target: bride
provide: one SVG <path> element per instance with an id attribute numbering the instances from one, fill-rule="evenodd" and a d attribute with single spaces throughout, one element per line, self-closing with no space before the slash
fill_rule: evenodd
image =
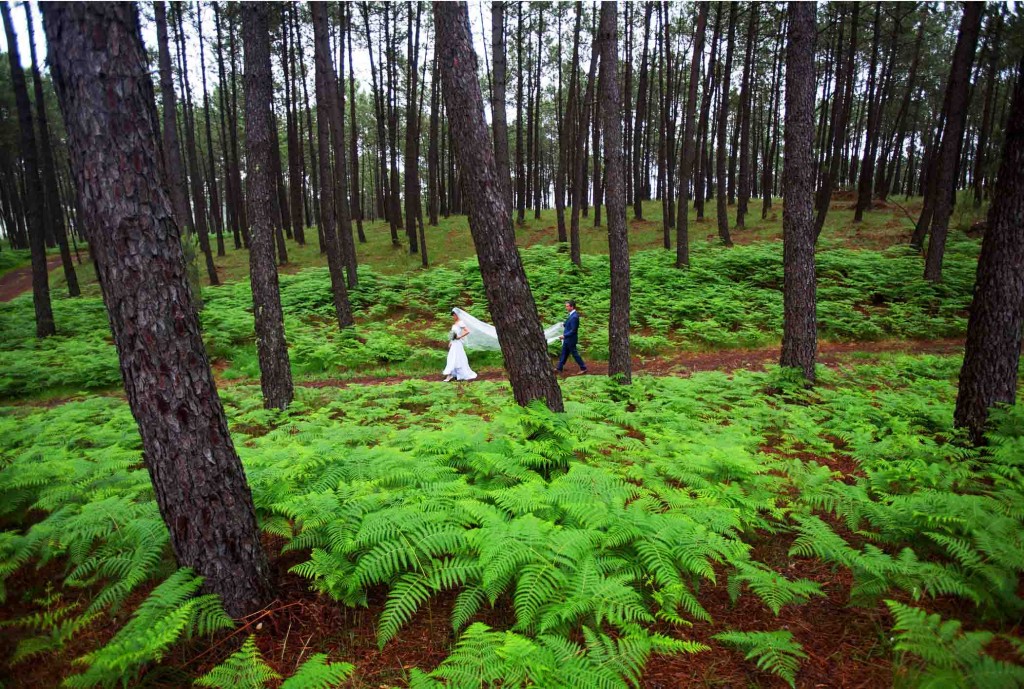
<path id="1" fill-rule="evenodd" d="M 454 322 L 450 331 L 450 341 L 446 367 L 442 373 L 446 376 L 443 382 L 448 382 L 454 379 L 459 380 L 471 380 L 476 378 L 477 374 L 470 368 L 463 341 L 470 333 L 469 329 L 460 317 L 457 309 L 453 309 L 452 314 Z"/>
<path id="2" fill-rule="evenodd" d="M 500 345 L 495 327 L 476 318 L 460 308 L 453 308 L 452 313 L 454 322 L 451 329 L 450 344 L 446 367 L 443 373 L 446 377 L 445 382 L 455 379 L 460 380 L 472 380 L 478 376 L 469 367 L 466 348 L 485 351 L 500 351 Z M 557 343 L 563 330 L 561 322 L 547 327 L 544 331 L 544 338 L 548 344 Z"/>

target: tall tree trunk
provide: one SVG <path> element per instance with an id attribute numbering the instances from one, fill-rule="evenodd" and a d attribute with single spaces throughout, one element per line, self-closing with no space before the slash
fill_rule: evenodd
<path id="1" fill-rule="evenodd" d="M 814 199 L 814 156 L 813 151 L 815 90 L 814 67 L 814 47 L 816 35 L 815 3 L 790 2 L 788 8 L 789 22 L 786 53 L 785 154 L 783 171 L 784 311 L 781 366 L 799 368 L 809 383 L 815 382 L 816 330 L 816 313 Z"/>
<path id="2" fill-rule="evenodd" d="M 419 36 L 422 4 L 416 3 L 415 44 L 413 37 L 412 5 L 409 6 L 409 18 L 407 34 L 407 72 L 406 135 L 404 155 L 405 171 L 405 218 L 415 236 L 417 228 L 416 219 L 418 215 L 417 209 L 419 181 L 419 114 L 417 104 L 417 95 L 419 88 L 418 80 Z"/>
<path id="3" fill-rule="evenodd" d="M 214 159 L 212 131 L 210 119 L 210 104 L 206 78 L 205 53 L 205 45 L 202 26 L 202 7 L 199 6 L 196 13 L 196 23 L 198 38 L 200 46 L 200 58 L 202 82 L 205 129 L 207 144 L 208 169 L 207 184 L 210 194 L 211 214 L 217 239 L 217 256 L 225 256 L 225 247 L 223 231 L 223 216 L 219 197 Z"/>
<path id="4" fill-rule="evenodd" d="M 180 153 L 176 121 L 177 105 L 173 82 L 173 73 L 167 28 L 165 5 L 161 0 L 156 0 L 153 4 L 156 24 L 160 81 L 163 110 L 163 156 L 165 176 L 168 182 L 178 227 L 185 230 L 190 234 L 194 232 L 194 228 L 183 165 Z"/>
<path id="5" fill-rule="evenodd" d="M 669 7 L 667 3 L 662 5 L 664 16 L 662 21 L 664 54 L 665 96 L 662 116 L 664 132 L 665 189 L 662 195 L 663 221 L 663 247 L 667 250 L 671 249 L 671 231 L 675 223 L 674 213 L 675 157 L 676 141 L 674 104 L 675 100 L 674 78 L 675 70 L 672 61 L 672 44 L 670 32 Z"/>
<path id="6" fill-rule="evenodd" d="M 581 253 L 579 229 L 581 205 L 586 192 L 585 187 L 585 176 L 586 166 L 585 147 L 589 129 L 598 60 L 598 51 L 592 51 L 585 93 L 579 108 L 580 117 L 576 127 L 575 153 L 574 158 L 572 205 L 570 232 L 570 256 L 573 263 L 577 266 L 581 266 Z"/>
<path id="7" fill-rule="evenodd" d="M 721 14 L 723 3 L 715 3 L 715 27 L 713 31 L 710 53 L 701 103 L 700 117 L 697 129 L 698 149 L 696 159 L 697 171 L 695 175 L 694 190 L 694 203 L 697 219 L 703 219 L 706 196 L 705 178 L 710 177 L 709 169 L 709 157 L 707 147 L 708 123 L 711 102 L 714 98 L 716 62 L 722 22 Z"/>
<path id="8" fill-rule="evenodd" d="M 721 92 L 719 101 L 717 143 L 716 174 L 716 191 L 717 221 L 719 238 L 725 246 L 733 246 L 729 232 L 726 189 L 726 154 L 728 114 L 729 110 L 730 84 L 738 10 L 738 3 L 730 3 L 730 10 L 726 57 L 722 74 Z"/>
<path id="9" fill-rule="evenodd" d="M 369 20 L 369 3 L 360 3 L 362 11 L 371 69 L 371 81 L 376 112 L 379 172 L 378 214 L 384 215 L 388 220 L 391 236 L 392 246 L 401 246 L 397 232 L 399 225 L 391 212 L 389 201 L 390 197 L 387 162 L 387 138 L 385 120 L 387 116 L 383 93 L 384 75 L 380 74 L 378 86 L 378 72 L 374 58 L 373 46 L 381 43 L 372 39 Z M 381 73 L 385 66 L 381 65 Z"/>
<path id="10" fill-rule="evenodd" d="M 876 2 L 875 11 L 871 59 L 868 75 L 867 92 L 865 99 L 865 105 L 867 109 L 867 119 L 864 148 L 858 180 L 858 198 L 853 222 L 862 222 L 864 211 L 871 208 L 874 163 L 873 152 L 876 139 L 878 135 L 878 109 L 876 103 L 880 90 L 876 76 L 879 57 L 879 46 L 881 34 L 881 2 Z"/>
<path id="11" fill-rule="evenodd" d="M 350 137 L 351 185 L 351 212 L 356 224 L 358 240 L 361 244 L 367 242 L 363 224 L 363 211 L 362 207 L 358 150 L 358 127 L 355 85 L 356 81 L 354 71 L 352 38 L 353 28 L 352 8 L 350 3 L 344 3 L 345 21 L 345 36 L 347 41 L 349 70 Z"/>
<path id="12" fill-rule="evenodd" d="M 223 55 L 223 40 L 219 6 L 218 2 L 212 2 L 214 11 L 219 85 L 220 134 L 223 159 L 223 178 L 226 191 L 226 206 L 228 220 L 233 236 L 235 250 L 242 249 L 242 244 L 240 228 L 240 219 L 236 212 L 237 206 L 232 165 L 227 128 L 228 88 Z"/>
<path id="13" fill-rule="evenodd" d="M 642 200 L 644 187 L 643 176 L 646 172 L 642 166 L 642 154 L 641 147 L 643 139 L 642 128 L 647 119 L 646 107 L 649 78 L 648 69 L 648 49 L 651 18 L 655 3 L 649 0 L 644 6 L 644 33 L 640 72 L 638 77 L 637 102 L 633 132 L 633 211 L 635 220 L 643 220 Z M 633 94 L 626 94 L 631 98 Z"/>
<path id="14" fill-rule="evenodd" d="M 964 8 L 947 88 L 949 96 L 949 116 L 944 128 L 937 158 L 935 162 L 934 213 L 930 228 L 931 238 L 929 242 L 924 275 L 927 280 L 940 283 L 942 277 L 942 265 L 949 220 L 952 212 L 952 200 L 960 145 L 962 141 L 967 112 L 970 73 L 974 57 L 984 7 L 983 3 L 966 3 Z"/>
<path id="15" fill-rule="evenodd" d="M 348 289 L 357 285 L 357 266 L 349 203 L 345 129 L 337 75 L 331 57 L 325 8 L 322 12 L 317 12 L 313 17 L 324 16 L 321 29 L 324 34 L 322 48 L 328 52 L 323 58 L 323 75 L 326 100 L 326 109 L 318 109 L 318 119 L 321 114 L 328 118 L 332 135 L 334 159 L 334 177 L 333 203 L 337 213 L 337 226 L 336 231 L 338 254 L 345 268 Z M 346 317 L 338 316 L 342 326 L 349 325 L 350 314 Z M 349 311 L 347 289 L 344 295 L 344 311 Z M 321 165 L 321 177 L 326 180 L 332 178 L 324 173 Z M 314 48 L 320 50 L 319 39 L 315 38 Z M 321 100 L 318 90 L 317 101 L 319 107 Z M 328 245 L 328 260 L 332 251 Z M 325 155 L 322 146 L 320 156 Z M 328 153 L 328 165 L 331 158 Z M 325 241 L 327 231 L 325 223 Z"/>
<path id="16" fill-rule="evenodd" d="M 25 4 L 25 14 L 28 31 L 32 72 L 36 105 L 36 112 L 39 130 L 39 137 L 44 220 L 49 215 L 49 220 L 46 224 L 55 237 L 60 250 L 61 259 L 69 296 L 76 297 L 81 294 L 74 265 L 67 239 L 66 227 L 62 212 L 61 196 L 57 178 L 46 110 L 46 104 L 40 72 L 36 56 L 34 23 L 30 6 Z"/>
<path id="17" fill-rule="evenodd" d="M 295 60 L 294 59 L 295 45 L 298 41 L 297 36 L 291 35 L 289 17 L 289 7 L 281 4 L 280 9 L 282 40 L 281 64 L 284 77 L 285 96 L 286 141 L 288 165 L 289 218 L 285 219 L 297 244 L 305 245 L 304 230 L 302 182 L 302 174 L 300 160 L 300 142 L 298 136 L 298 118 L 296 104 L 297 100 L 294 83 Z"/>
<path id="18" fill-rule="evenodd" d="M 1024 321 L 1024 272 L 1019 268 L 1024 262 L 1024 57 L 1018 65 L 1013 101 L 1007 126 L 1002 159 L 988 216 L 987 228 L 983 238 L 967 332 L 964 361 L 961 369 L 954 421 L 957 427 L 967 429 L 975 443 L 981 443 L 991 408 L 998 404 L 1013 405 L 1016 401 L 1022 325 Z"/>
<path id="19" fill-rule="evenodd" d="M 678 191 L 676 252 L 676 268 L 689 267 L 688 205 L 687 200 L 691 178 L 693 174 L 696 143 L 694 139 L 697 91 L 699 82 L 701 59 L 703 53 L 708 9 L 708 2 L 701 2 L 699 5 L 690 70 L 684 124 L 683 143 L 679 168 L 680 172 Z M 700 181 L 698 176 L 697 187 Z"/>
<path id="20" fill-rule="evenodd" d="M 464 2 L 434 3 L 437 49 L 447 108 L 452 128 L 459 133 L 454 142 L 465 187 L 470 229 L 476 248 L 489 309 L 502 336 L 500 344 L 516 402 L 524 405 L 535 399 L 543 399 L 553 411 L 563 411 L 561 392 L 553 373 L 535 303 L 516 246 L 510 210 L 501 193 L 484 115 L 483 101 L 477 76 L 477 60 L 470 34 L 468 8 Z"/>
<path id="21" fill-rule="evenodd" d="M 431 87 L 431 111 L 429 125 L 428 156 L 428 221 L 431 226 L 438 226 L 439 200 L 438 179 L 440 175 L 439 146 L 439 103 L 440 87 L 437 55 L 435 50 L 432 68 Z M 511 181 L 509 177 L 504 181 L 509 185 L 504 188 L 504 195 L 511 209 Z M 506 164 L 504 173 L 508 176 L 507 153 L 507 133 L 506 131 L 505 144 Z M 494 81 L 495 94 L 499 91 L 497 75 Z M 498 165 L 499 176 L 502 168 Z M 496 145 L 496 159 L 497 157 L 497 143 Z"/>
<path id="22" fill-rule="evenodd" d="M 47 260 L 45 250 L 45 229 L 43 225 L 43 212 L 40 195 L 33 192 L 42 186 L 38 167 L 36 142 L 28 93 L 20 58 L 16 33 L 13 26 L 8 2 L 0 2 L 0 11 L 5 30 L 20 133 L 20 150 L 28 193 L 23 195 L 27 208 L 27 222 L 31 253 L 33 299 L 36 323 L 36 334 L 39 339 L 56 334 L 49 292 Z"/>
<path id="23" fill-rule="evenodd" d="M 762 182 L 762 219 L 766 219 L 769 208 L 771 208 L 776 176 L 775 172 L 778 158 L 779 118 L 779 109 L 778 104 L 780 96 L 778 87 L 781 80 L 783 60 L 779 58 L 782 52 L 783 38 L 785 30 L 785 20 L 780 23 L 780 28 L 776 44 L 774 73 L 771 91 L 772 95 L 771 118 L 772 126 L 767 134 Z"/>
<path id="24" fill-rule="evenodd" d="M 516 194 L 515 205 L 517 222 L 521 224 L 525 222 L 525 199 L 526 193 L 523 136 L 523 107 L 525 70 L 523 66 L 523 44 L 524 40 L 523 23 L 523 3 L 517 3 L 517 61 L 516 65 L 517 77 L 517 103 L 516 140 L 515 144 L 516 152 Z"/>
<path id="25" fill-rule="evenodd" d="M 250 274 L 257 349 L 261 375 L 261 387 L 266 408 L 284 409 L 292 402 L 293 386 L 279 291 L 278 275 L 273 256 L 274 226 L 272 219 L 273 200 L 276 193 L 276 186 L 271 174 L 271 157 L 278 154 L 273 148 L 272 91 L 273 87 L 270 52 L 269 15 L 272 5 L 264 3 L 246 3 L 242 6 L 243 34 L 246 47 L 244 77 L 246 144 L 247 152 L 248 216 L 254 219 L 250 232 Z"/>
<path id="26" fill-rule="evenodd" d="M 309 171 L 313 198 L 312 208 L 313 220 L 318 229 L 318 234 L 320 253 L 325 253 L 326 248 L 323 242 L 319 205 L 320 183 L 317 159 L 317 151 L 314 141 L 314 127 L 312 121 L 312 111 L 308 94 L 306 61 L 298 14 L 298 4 L 292 4 L 293 24 L 296 30 L 297 40 L 298 59 L 303 98 L 303 109 L 306 120 L 306 127 L 307 145 L 310 155 Z"/>
<path id="27" fill-rule="evenodd" d="M 1000 47 L 999 37 L 1002 26 L 1002 13 L 998 11 L 992 20 L 993 24 L 988 42 L 988 55 L 989 59 L 986 77 L 985 93 L 983 98 L 984 106 L 974 167 L 973 179 L 974 197 L 974 208 L 980 208 L 983 200 L 983 191 L 985 184 L 986 163 L 988 149 L 994 114 L 994 94 L 996 87 Z"/>
<path id="28" fill-rule="evenodd" d="M 235 190 L 236 214 L 241 225 L 243 247 L 249 248 L 249 228 L 245 200 L 245 192 L 241 180 L 241 167 L 238 144 L 238 134 L 239 122 L 237 96 L 237 78 L 235 40 L 235 24 L 231 21 L 228 32 L 231 75 L 230 74 L 231 92 L 230 104 L 231 112 L 229 128 L 233 163 L 232 167 L 233 183 Z"/>
<path id="29" fill-rule="evenodd" d="M 752 99 L 751 86 L 755 67 L 753 57 L 757 34 L 760 6 L 755 3 L 748 6 L 749 15 L 746 41 L 744 67 L 740 96 L 740 133 L 739 156 L 739 178 L 737 187 L 737 214 L 736 225 L 737 229 L 745 229 L 745 216 L 748 211 L 748 203 L 750 195 L 750 138 Z"/>
<path id="30" fill-rule="evenodd" d="M 261 608 L 271 599 L 270 576 L 243 467 L 235 451 L 201 337 L 199 322 L 188 285 L 179 234 L 160 172 L 152 84 L 134 3 L 44 3 L 42 7 L 55 85 L 67 128 L 72 164 L 90 232 L 90 241 L 118 353 L 128 402 L 139 429 L 158 506 L 169 531 L 172 548 L 180 566 L 194 568 L 208 590 L 219 595 L 228 613 L 238 618 Z"/>
<path id="31" fill-rule="evenodd" d="M 604 1 L 601 6 L 599 35 L 595 51 L 600 46 L 601 64 L 600 95 L 604 143 L 605 168 L 607 172 L 606 202 L 607 206 L 611 283 L 609 321 L 609 376 L 627 384 L 631 382 L 631 362 L 629 342 L 630 300 L 630 263 L 626 222 L 625 167 L 623 158 L 622 133 L 623 122 L 621 94 L 619 89 L 617 23 L 617 3 Z"/>
<path id="32" fill-rule="evenodd" d="M 391 7 L 395 7 L 397 21 L 397 5 L 383 5 L 385 47 L 387 52 L 388 96 L 388 135 L 390 172 L 389 177 L 389 212 L 397 229 L 405 228 L 411 251 L 415 253 L 416 238 L 415 227 L 412 222 L 403 223 L 400 203 L 397 136 L 398 130 L 398 111 L 397 100 L 398 96 L 396 51 L 392 39 L 389 20 Z"/>
<path id="33" fill-rule="evenodd" d="M 194 113 L 188 76 L 187 52 L 184 38 L 183 21 L 184 7 L 180 5 L 171 5 L 176 11 L 176 21 L 179 63 L 181 67 L 179 78 L 184 96 L 183 107 L 186 151 L 188 156 L 189 174 L 191 182 L 193 203 L 195 208 L 195 229 L 204 258 L 210 285 L 219 285 L 219 280 L 214 263 L 209 240 L 206 199 L 203 187 L 195 137 Z"/>
<path id="34" fill-rule="evenodd" d="M 842 165 L 842 149 L 848 134 L 848 128 L 853 99 L 854 84 L 856 80 L 855 65 L 857 47 L 860 3 L 854 1 L 851 5 L 850 31 L 851 31 L 845 66 L 840 72 L 843 83 L 843 92 L 840 94 L 838 82 L 832 111 L 833 127 L 829 165 L 816 199 L 817 211 L 815 226 L 815 239 L 820 235 L 831 203 L 831 195 Z"/>
<path id="35" fill-rule="evenodd" d="M 318 144 L 318 160 L 320 167 L 320 177 L 323 182 L 320 198 L 321 216 L 336 317 L 340 328 L 352 326 L 354 322 L 345 281 L 346 266 L 339 245 L 339 240 L 335 225 L 335 210 L 334 185 L 327 182 L 332 179 L 331 160 L 331 122 L 337 109 L 337 89 L 329 42 L 327 10 L 325 3 L 312 3 L 311 7 L 314 33 L 314 58 L 315 62 Z M 344 160 L 344 142 L 339 148 Z M 336 141 L 345 141 L 340 135 Z"/>
<path id="36" fill-rule="evenodd" d="M 543 60 L 542 42 L 545 31 L 544 6 L 538 4 L 539 28 L 537 35 L 537 47 L 536 72 L 534 81 L 536 91 L 535 100 L 534 153 L 535 157 L 533 187 L 534 218 L 540 220 L 541 192 L 541 171 L 542 167 L 541 160 L 541 112 L 542 92 L 541 83 Z M 600 202 L 595 200 L 595 204 Z"/>

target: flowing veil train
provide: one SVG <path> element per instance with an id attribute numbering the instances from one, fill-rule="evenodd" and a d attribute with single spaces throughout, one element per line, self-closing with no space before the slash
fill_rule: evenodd
<path id="1" fill-rule="evenodd" d="M 495 327 L 472 316 L 460 308 L 452 309 L 459 317 L 469 331 L 463 342 L 466 349 L 491 351 L 500 351 L 498 337 Z M 549 344 L 557 341 L 562 331 L 562 324 L 558 323 L 547 327 L 544 331 L 545 339 Z"/>

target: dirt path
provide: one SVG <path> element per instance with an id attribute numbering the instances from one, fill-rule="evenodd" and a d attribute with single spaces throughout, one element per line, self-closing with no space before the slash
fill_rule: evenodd
<path id="1" fill-rule="evenodd" d="M 634 374 L 686 376 L 694 372 L 716 370 L 730 372 L 738 369 L 762 370 L 768 365 L 777 363 L 780 351 L 778 346 L 766 348 L 726 350 L 711 352 L 681 352 L 673 356 L 633 357 L 633 370 Z M 819 347 L 817 363 L 833 367 L 841 362 L 842 357 L 852 354 L 867 355 L 890 353 L 931 354 L 948 355 L 963 352 L 964 339 L 952 338 L 932 340 L 909 340 L 839 343 L 822 343 Z M 434 377 L 408 375 L 355 377 L 350 379 L 330 379 L 296 382 L 300 386 L 318 388 L 373 384 L 395 384 L 410 380 L 441 381 L 441 375 Z M 490 368 L 478 371 L 478 380 L 498 381 L 507 379 L 504 369 Z M 607 375 L 607 361 L 594 361 L 588 365 L 588 375 Z M 571 361 L 562 377 L 581 375 Z"/>
<path id="2" fill-rule="evenodd" d="M 8 302 L 32 288 L 32 270 L 31 265 L 13 269 L 0 277 L 0 302 Z M 47 268 L 50 272 L 61 265 L 61 258 L 59 254 L 48 257 Z"/>

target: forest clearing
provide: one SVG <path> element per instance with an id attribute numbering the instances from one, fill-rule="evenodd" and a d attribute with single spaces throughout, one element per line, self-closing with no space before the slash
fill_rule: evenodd
<path id="1" fill-rule="evenodd" d="M 141 2 L 0 2 L 0 502 L 0 687 L 210 687 L 244 689 L 560 687 L 1024 687 L 1024 405 L 1017 402 L 1024 303 L 1024 28 L 1017 6 L 992 3 Z"/>

